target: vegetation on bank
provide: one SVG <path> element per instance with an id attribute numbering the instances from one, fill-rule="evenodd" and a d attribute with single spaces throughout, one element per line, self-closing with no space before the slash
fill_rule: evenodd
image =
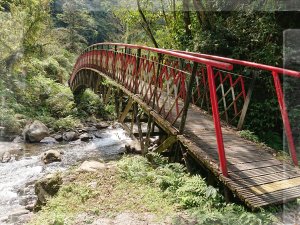
<path id="1" fill-rule="evenodd" d="M 28 0 L 20 1 L 0 0 L 0 94 L 1 99 L 0 116 L 0 126 L 5 128 L 5 132 L 20 134 L 21 130 L 29 120 L 38 119 L 54 130 L 65 129 L 72 129 L 80 124 L 80 119 L 99 114 L 105 117 L 110 113 L 100 101 L 98 96 L 89 91 L 82 96 L 82 103 L 76 105 L 72 94 L 67 84 L 71 72 L 77 56 L 86 46 L 92 42 L 103 41 L 103 34 L 97 31 L 98 24 L 94 20 L 101 17 L 108 18 L 112 15 L 108 13 L 93 15 L 80 0 L 62 1 L 57 5 L 58 1 L 44 0 L 46 1 Z M 119 32 L 116 27 L 115 34 Z"/>
<path id="2" fill-rule="evenodd" d="M 140 156 L 124 156 L 121 160 L 117 162 L 115 167 L 111 167 L 95 173 L 75 173 L 72 170 L 65 175 L 67 180 L 68 176 L 77 178 L 71 183 L 64 184 L 59 191 L 57 195 L 50 199 L 45 207 L 35 215 L 29 224 L 35 225 L 42 224 L 75 224 L 78 219 L 78 215 L 87 214 L 85 222 L 88 224 L 101 217 L 107 218 L 108 217 L 112 218 L 124 212 L 137 213 L 137 214 L 148 213 L 154 215 L 157 221 L 171 221 L 175 224 L 186 224 L 186 222 L 197 224 L 269 224 L 277 220 L 271 212 L 261 210 L 255 213 L 249 212 L 243 207 L 234 203 L 230 204 L 225 203 L 224 199 L 215 188 L 208 186 L 203 178 L 198 175 L 189 175 L 181 164 L 175 163 L 170 164 L 163 158 L 156 154 L 152 154 L 151 158 L 152 164 L 145 158 Z"/>

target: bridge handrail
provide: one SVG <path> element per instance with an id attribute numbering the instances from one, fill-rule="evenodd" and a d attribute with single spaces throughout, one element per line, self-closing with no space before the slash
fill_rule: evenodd
<path id="1" fill-rule="evenodd" d="M 215 60 L 192 56 L 188 54 L 182 53 L 177 52 L 164 49 L 162 49 L 150 47 L 139 45 L 127 44 L 121 43 L 117 43 L 106 42 L 102 43 L 98 43 L 90 46 L 85 50 L 88 50 L 94 47 L 98 46 L 111 45 L 123 47 L 128 47 L 134 49 L 139 49 L 146 50 L 158 53 L 165 54 L 183 59 L 189 60 L 195 62 L 202 64 L 210 65 L 214 67 L 227 70 L 231 70 L 233 69 L 233 65 L 229 63 L 225 62 L 222 62 Z"/>
<path id="2" fill-rule="evenodd" d="M 176 50 L 172 50 L 172 51 L 180 53 L 188 54 L 190 55 L 208 59 L 216 60 L 225 62 L 230 63 L 234 65 L 240 65 L 268 71 L 275 72 L 281 74 L 290 76 L 298 78 L 300 78 L 300 72 L 292 70 L 280 68 L 279 67 L 271 66 L 259 63 L 249 62 L 251 61 L 240 60 L 224 57 L 213 55 L 184 51 Z"/>

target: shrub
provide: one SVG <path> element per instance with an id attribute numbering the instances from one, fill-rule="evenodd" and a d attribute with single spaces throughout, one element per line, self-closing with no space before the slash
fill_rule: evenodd
<path id="1" fill-rule="evenodd" d="M 250 224 L 269 224 L 275 221 L 276 219 L 272 214 L 262 210 L 256 213 L 247 212 L 244 207 L 234 204 L 227 204 L 221 194 L 213 186 L 208 186 L 203 178 L 198 175 L 191 176 L 185 171 L 185 167 L 183 165 L 176 163 L 166 164 L 164 159 L 159 155 L 151 153 L 149 159 L 155 163 L 154 167 L 144 158 L 140 156 L 129 157 L 127 156 L 122 158 L 118 163 L 119 172 L 122 178 L 130 181 L 131 182 L 145 183 L 153 187 L 159 187 L 164 194 L 164 198 L 169 199 L 175 204 L 184 209 L 195 219 L 195 224 Z M 178 224 L 175 220 L 173 224 Z"/>
<path id="2" fill-rule="evenodd" d="M 75 112 L 75 104 L 72 92 L 69 88 L 61 84 L 57 83 L 52 80 L 41 75 L 33 77 L 28 81 L 28 85 L 20 96 L 20 100 L 22 104 L 26 107 L 26 111 L 28 111 L 31 116 L 36 116 L 45 110 L 49 112 L 51 116 L 56 118 L 61 117 L 65 117 L 71 115 Z M 43 112 L 42 115 L 46 115 Z"/>
<path id="3" fill-rule="evenodd" d="M 73 116 L 70 115 L 64 118 L 61 118 L 59 119 L 54 122 L 53 127 L 56 130 L 67 130 L 74 129 L 74 128 L 79 126 L 80 124 L 80 120 L 73 117 Z"/>
<path id="4" fill-rule="evenodd" d="M 15 113 L 12 109 L 4 108 L 0 107 L 0 126 L 1 126 L 5 127 L 5 131 L 10 132 L 19 132 L 21 127 L 20 128 L 20 124 L 15 117 L 14 118 Z"/>
<path id="5" fill-rule="evenodd" d="M 258 135 L 257 137 L 254 133 L 254 132 L 247 130 L 241 130 L 243 131 L 239 131 L 239 134 L 242 138 L 258 143 L 259 141 Z"/>
<path id="6" fill-rule="evenodd" d="M 48 107 L 53 115 L 57 117 L 64 117 L 69 115 L 75 112 L 75 105 L 74 101 L 73 96 L 70 90 L 66 88 L 61 88 L 61 92 L 50 96 L 47 100 L 46 102 Z"/>
<path id="7" fill-rule="evenodd" d="M 98 95 L 95 94 L 92 90 L 88 89 L 86 91 L 79 96 L 77 108 L 78 108 L 80 114 L 81 114 L 84 116 L 97 115 L 101 116 L 104 114 L 105 110 L 103 105 Z"/>

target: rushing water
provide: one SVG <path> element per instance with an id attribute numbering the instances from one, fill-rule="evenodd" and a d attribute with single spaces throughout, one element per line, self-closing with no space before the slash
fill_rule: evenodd
<path id="1" fill-rule="evenodd" d="M 0 151 L 5 148 L 16 149 L 22 148 L 22 150 L 17 150 L 10 161 L 7 163 L 0 163 L 0 225 L 13 224 L 18 220 L 18 216 L 24 212 L 24 208 L 28 199 L 34 199 L 34 181 L 48 173 L 65 170 L 71 166 L 88 159 L 97 159 L 108 160 L 116 158 L 123 150 L 124 145 L 131 142 L 131 140 L 127 135 L 124 130 L 119 127 L 115 128 L 109 128 L 101 131 L 101 138 L 94 138 L 89 143 L 77 141 L 64 144 L 15 144 L 4 142 L 0 142 Z M 44 165 L 40 158 L 41 153 L 51 149 L 58 150 L 63 152 L 62 161 Z"/>

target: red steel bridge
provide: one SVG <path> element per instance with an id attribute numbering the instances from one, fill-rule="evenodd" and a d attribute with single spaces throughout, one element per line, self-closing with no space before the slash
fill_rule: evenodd
<path id="1" fill-rule="evenodd" d="M 119 120 L 130 133 L 134 137 L 139 140 L 142 153 L 145 154 L 149 150 L 151 136 L 159 136 L 159 142 L 150 150 L 161 153 L 167 153 L 174 159 L 182 159 L 189 167 L 192 159 L 211 176 L 213 176 L 233 194 L 251 208 L 255 208 L 290 201 L 300 197 L 300 173 L 292 131 L 282 89 L 282 77 L 287 76 L 300 79 L 300 72 L 261 64 L 210 55 L 181 51 L 160 49 L 129 44 L 109 43 L 100 43 L 88 47 L 78 58 L 69 82 L 70 87 L 75 95 L 83 92 L 86 88 L 90 88 L 100 95 L 105 103 L 114 101 Z M 263 145 L 242 139 L 237 131 L 242 128 L 257 75 L 261 73 L 272 76 L 288 144 L 291 161 L 278 160 L 270 149 Z M 246 70 L 251 72 L 246 75 Z"/>

